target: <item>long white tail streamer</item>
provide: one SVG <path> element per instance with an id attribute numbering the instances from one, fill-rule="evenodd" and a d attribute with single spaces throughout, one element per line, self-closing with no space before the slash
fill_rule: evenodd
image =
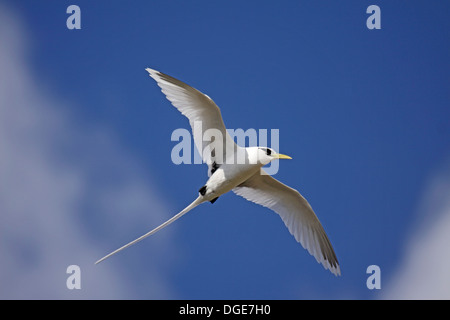
<path id="1" fill-rule="evenodd" d="M 95 262 L 95 264 L 97 264 L 101 262 L 115 254 L 127 248 L 153 234 L 167 226 L 197 206 L 203 202 L 202 196 L 200 196 L 188 206 L 180 212 L 159 226 L 138 238 L 123 246 L 114 251 L 102 258 Z"/>

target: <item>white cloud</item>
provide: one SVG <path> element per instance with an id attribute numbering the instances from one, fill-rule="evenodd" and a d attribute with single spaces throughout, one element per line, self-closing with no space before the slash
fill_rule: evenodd
<path id="1" fill-rule="evenodd" d="M 419 210 L 419 222 L 407 244 L 404 256 L 395 274 L 391 277 L 382 290 L 381 298 L 386 299 L 450 299 L 450 252 L 449 248 L 450 242 L 450 166 L 440 171 L 430 182 L 425 192 L 422 204 Z"/>
<path id="2" fill-rule="evenodd" d="M 164 220 L 170 214 L 149 183 L 146 172 L 113 137 L 110 131 L 84 127 L 81 121 L 73 121 L 67 111 L 74 109 L 61 107 L 65 103 L 54 94 L 41 90 L 40 79 L 32 73 L 26 54 L 29 50 L 26 31 L 18 16 L 7 7 L 0 5 L 0 251 L 0 299 L 47 299 L 96 298 L 100 299 L 137 298 L 140 290 L 125 269 L 130 266 L 119 260 L 94 266 L 94 262 L 109 251 L 143 231 L 142 225 L 151 227 Z M 164 299 L 172 296 L 173 292 L 165 278 L 166 261 L 157 261 L 150 266 L 146 265 L 146 282 L 151 283 L 143 297 Z M 82 290 L 67 290 L 66 285 L 66 267 L 74 263 L 81 267 Z M 170 231 L 152 241 L 152 252 L 170 252 Z M 114 243 L 110 243 L 112 236 L 118 240 Z"/>

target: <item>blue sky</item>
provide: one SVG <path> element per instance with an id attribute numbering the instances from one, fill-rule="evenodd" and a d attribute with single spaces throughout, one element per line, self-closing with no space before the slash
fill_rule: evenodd
<path id="1" fill-rule="evenodd" d="M 1 259 L 2 298 L 227 299 L 349 299 L 403 298 L 413 291 L 420 297 L 450 298 L 435 262 L 450 261 L 448 250 L 433 244 L 446 242 L 422 240 L 421 244 L 431 243 L 440 255 L 420 259 L 419 253 L 431 251 L 422 246 L 415 251 L 417 235 L 433 237 L 433 226 L 448 220 L 450 209 L 445 199 L 450 198 L 449 23 L 449 3 L 444 1 L 281 1 L 192 1 L 188 2 L 136 1 L 131 4 L 119 1 L 44 1 L 0 1 L 2 33 L 0 62 L 5 68 L 1 77 L 0 106 L 3 117 L 3 158 L 2 169 L 3 211 Z M 187 120 L 173 108 L 146 72 L 148 66 L 183 80 L 210 96 L 219 105 L 227 128 L 280 129 L 280 152 L 293 156 L 294 160 L 281 162 L 276 178 L 299 191 L 309 200 L 332 242 L 341 265 L 342 277 L 336 278 L 318 264 L 293 238 L 275 213 L 230 194 L 222 197 L 213 205 L 204 204 L 158 234 L 95 267 L 92 262 L 154 227 L 190 204 L 207 178 L 205 165 L 175 165 L 171 162 L 172 132 L 178 128 L 189 128 Z M 65 268 L 72 263 L 81 266 L 83 286 L 78 292 L 65 289 Z M 366 288 L 366 268 L 373 263 L 381 267 L 382 289 L 371 291 Z M 76 3 L 81 9 L 81 30 L 66 29 L 66 7 Z M 381 7 L 381 30 L 368 30 L 366 8 L 373 3 Z M 417 279 L 434 276 L 426 289 Z M 429 261 L 415 270 L 415 261 Z"/>

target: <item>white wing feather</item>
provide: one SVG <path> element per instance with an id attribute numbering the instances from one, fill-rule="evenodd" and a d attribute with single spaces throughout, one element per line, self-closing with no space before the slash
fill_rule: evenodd
<path id="1" fill-rule="evenodd" d="M 271 209 L 279 214 L 285 224 L 290 232 L 295 238 L 310 254 L 314 256 L 319 263 L 336 275 L 341 275 L 340 267 L 336 256 L 332 246 L 320 222 L 308 202 L 298 191 L 287 186 L 277 180 L 266 174 L 260 174 L 259 172 L 234 189 L 233 190 L 236 194 L 250 201 Z"/>
<path id="2" fill-rule="evenodd" d="M 204 162 L 209 165 L 208 175 L 211 175 L 211 163 L 221 164 L 225 161 L 226 157 L 232 155 L 237 146 L 234 142 L 233 138 L 229 135 L 224 124 L 219 107 L 214 102 L 211 98 L 192 87 L 172 77 L 153 69 L 147 68 L 146 70 L 149 74 L 156 82 L 171 103 L 184 115 L 188 118 L 191 126 L 195 144 Z M 211 141 L 204 141 L 204 132 L 209 129 L 216 129 L 220 131 L 222 136 L 222 152 L 223 158 L 219 157 L 220 153 L 215 150 L 206 149 L 211 145 Z M 201 123 L 202 130 L 194 130 L 194 125 L 195 121 Z"/>

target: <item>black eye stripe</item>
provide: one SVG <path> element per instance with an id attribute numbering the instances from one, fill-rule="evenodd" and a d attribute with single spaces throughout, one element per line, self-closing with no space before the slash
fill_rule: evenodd
<path id="1" fill-rule="evenodd" d="M 260 148 L 260 149 L 265 151 L 267 155 L 269 155 L 270 156 L 272 152 L 271 149 L 267 148 Z"/>

